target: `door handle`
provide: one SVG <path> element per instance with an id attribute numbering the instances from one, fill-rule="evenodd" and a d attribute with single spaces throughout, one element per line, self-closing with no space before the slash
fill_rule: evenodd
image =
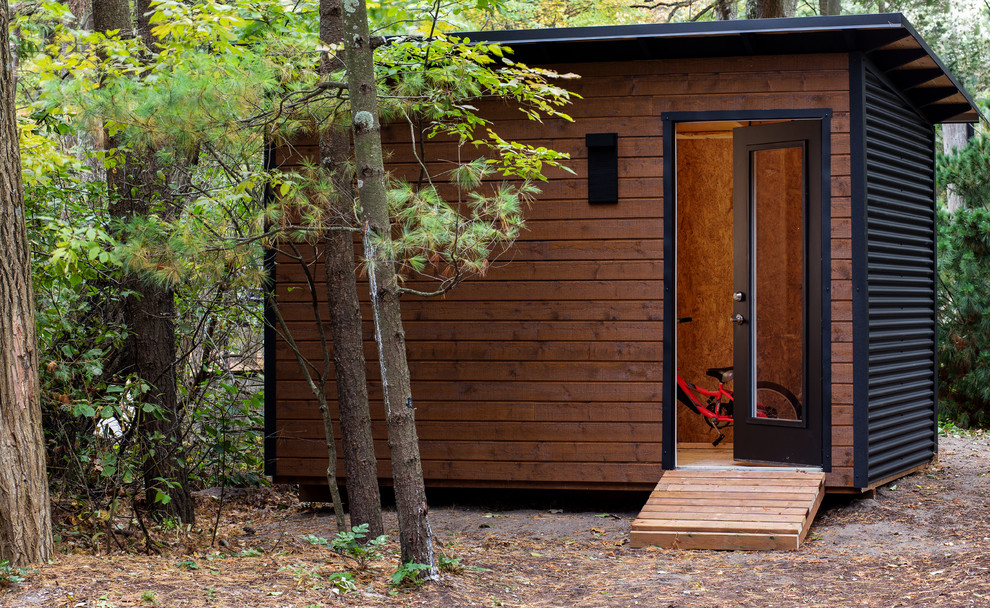
<path id="1" fill-rule="evenodd" d="M 745 323 L 745 318 L 740 314 L 736 314 L 731 317 L 730 316 L 731 323 L 732 322 L 737 325 L 741 325 Z"/>

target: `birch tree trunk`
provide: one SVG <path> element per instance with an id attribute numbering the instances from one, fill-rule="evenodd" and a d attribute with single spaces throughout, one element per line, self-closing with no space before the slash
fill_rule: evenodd
<path id="1" fill-rule="evenodd" d="M 7 0 L 0 0 L 0 558 L 17 567 L 47 560 L 52 553 L 52 535 L 38 379 L 38 359 L 29 248 L 26 230 L 15 108 L 15 96 L 9 35 L 9 12 Z"/>
<path id="2" fill-rule="evenodd" d="M 356 283 L 353 233 L 341 230 L 328 230 L 324 237 L 326 284 L 329 306 L 339 414 L 347 482 L 348 509 L 352 526 L 368 524 L 367 540 L 384 534 L 380 494 L 369 407 L 361 315 Z M 320 136 L 320 164 L 330 175 L 338 195 L 338 208 L 333 215 L 343 218 L 351 216 L 352 181 L 346 169 L 350 154 L 349 134 L 344 130 L 330 129 Z M 326 44 L 340 43 L 344 39 L 341 0 L 320 0 L 320 39 Z M 321 62 L 321 75 L 327 80 L 334 71 L 344 68 L 338 55 L 334 55 Z"/>
<path id="3" fill-rule="evenodd" d="M 427 565 L 424 578 L 436 578 L 436 572 L 411 390 L 399 301 L 400 292 L 389 245 L 391 238 L 382 150 L 373 53 L 364 0 L 345 0 L 343 13 L 345 58 L 348 70 L 347 81 L 350 98 L 358 188 L 365 231 L 363 240 L 365 256 L 369 262 L 368 273 L 376 339 L 381 367 L 385 410 L 399 529 L 402 561 Z"/>
<path id="4" fill-rule="evenodd" d="M 967 125 L 962 123 L 948 123 L 942 125 L 943 145 L 943 150 L 945 154 L 950 155 L 965 148 L 968 142 L 968 132 Z M 962 196 L 957 193 L 953 184 L 947 184 L 946 188 L 947 192 L 947 209 L 950 213 L 954 213 L 964 206 L 964 201 Z"/>

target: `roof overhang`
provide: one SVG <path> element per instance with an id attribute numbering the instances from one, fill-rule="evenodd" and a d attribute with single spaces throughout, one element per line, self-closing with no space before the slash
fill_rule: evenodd
<path id="1" fill-rule="evenodd" d="M 901 13 L 887 14 L 653 24 L 503 31 L 468 32 L 463 34 L 474 40 L 502 43 L 513 48 L 517 60 L 531 64 L 565 64 L 589 62 L 765 55 L 862 52 L 880 69 L 911 103 L 932 123 L 973 123 L 983 118 L 970 95 L 955 78 Z"/>

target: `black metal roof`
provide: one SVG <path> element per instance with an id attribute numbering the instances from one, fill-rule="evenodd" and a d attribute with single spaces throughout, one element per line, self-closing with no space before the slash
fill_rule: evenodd
<path id="1" fill-rule="evenodd" d="M 982 117 L 974 101 L 901 13 L 884 14 L 652 24 L 501 31 L 468 32 L 463 34 L 474 40 L 503 43 L 514 49 L 516 59 L 529 64 L 548 64 L 657 59 L 850 52 L 864 52 L 931 123 L 976 122 Z"/>

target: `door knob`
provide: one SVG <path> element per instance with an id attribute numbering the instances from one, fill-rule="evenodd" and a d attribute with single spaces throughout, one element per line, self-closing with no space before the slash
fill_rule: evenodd
<path id="1" fill-rule="evenodd" d="M 733 323 L 737 325 L 741 325 L 745 322 L 745 318 L 740 314 L 736 314 L 729 318 Z"/>
<path id="2" fill-rule="evenodd" d="M 740 302 L 744 301 L 746 295 L 742 292 L 735 292 L 733 295 L 733 300 L 736 302 Z"/>

